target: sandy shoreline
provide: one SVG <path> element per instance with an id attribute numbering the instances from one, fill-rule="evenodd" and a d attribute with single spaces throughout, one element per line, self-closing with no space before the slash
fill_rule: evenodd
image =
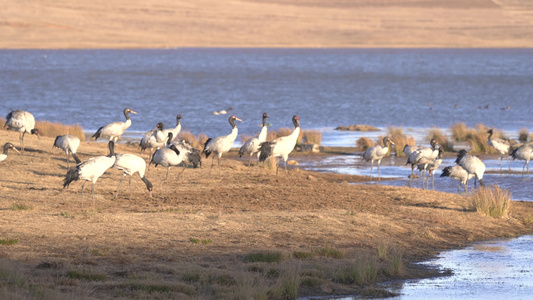
<path id="1" fill-rule="evenodd" d="M 118 170 L 110 170 L 97 181 L 94 202 L 88 197 L 82 202 L 80 192 L 81 182 L 76 182 L 64 190 L 61 184 L 66 172 L 64 153 L 52 148 L 53 138 L 26 136 L 25 143 L 27 150 L 24 155 L 13 153 L 0 166 L 0 223 L 0 240 L 17 240 L 13 245 L 0 245 L 0 270 L 15 273 L 37 289 L 61 298 L 75 298 L 152 297 L 193 299 L 240 298 L 235 293 L 246 294 L 242 280 L 253 277 L 252 290 L 275 290 L 284 277 L 267 274 L 290 274 L 296 265 L 301 281 L 298 296 L 360 293 L 368 289 L 369 285 L 339 283 L 339 272 L 362 256 L 374 255 L 378 249 L 386 245 L 390 252 L 402 253 L 405 271 L 394 276 L 379 272 L 377 282 L 398 278 L 425 277 L 436 273 L 416 269 L 410 263 L 428 259 L 443 250 L 463 247 L 475 241 L 532 234 L 533 203 L 515 201 L 510 219 L 495 219 L 468 210 L 468 199 L 460 195 L 402 187 L 348 184 L 367 180 L 356 176 L 307 172 L 293 166 L 288 177 L 282 172 L 276 177 L 273 171 L 259 168 L 247 169 L 247 159 L 238 159 L 235 152 L 222 158 L 222 171 L 208 175 L 209 160 L 205 160 L 203 169 L 186 169 L 184 179 L 177 179 L 179 169 L 171 168 L 169 181 L 164 181 L 165 169 L 151 167 L 147 175 L 154 185 L 154 198 L 148 198 L 144 186 L 137 176 L 133 178 L 133 199 L 128 199 L 126 182 L 118 199 L 113 196 L 121 175 Z M 106 144 L 85 141 L 80 147 L 78 154 L 82 160 L 106 153 Z M 251 253 L 263 251 L 282 253 L 281 262 L 250 262 L 248 258 Z M 18 141 L 18 133 L 0 130 L 0 141 Z M 116 152 L 139 154 L 136 147 L 119 144 Z M 14 290 L 18 294 L 30 293 L 24 288 L 3 287 L 0 293 Z M 343 255 L 336 257 L 316 254 L 332 248 Z M 387 258 L 378 262 L 384 268 L 391 262 Z M 311 154 L 296 153 L 291 158 L 298 159 Z M 74 277 L 78 272 L 95 279 Z M 310 257 L 298 258 L 296 253 L 307 253 Z"/>

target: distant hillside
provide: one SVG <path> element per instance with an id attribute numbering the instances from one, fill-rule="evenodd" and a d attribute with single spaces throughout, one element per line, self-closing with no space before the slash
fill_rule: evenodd
<path id="1" fill-rule="evenodd" d="M 41 0 L 3 1 L 0 17 L 0 48 L 154 48 L 177 47 L 533 47 L 533 1 L 527 0 L 293 0 L 160 0 L 156 1 L 136 0 Z"/>

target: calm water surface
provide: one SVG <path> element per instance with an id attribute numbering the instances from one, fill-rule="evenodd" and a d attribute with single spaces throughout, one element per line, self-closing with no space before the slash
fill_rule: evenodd
<path id="1" fill-rule="evenodd" d="M 325 146 L 352 146 L 361 135 L 373 138 L 383 134 L 388 126 L 401 127 L 423 145 L 428 127 L 445 128 L 460 121 L 471 127 L 480 123 L 505 131 L 513 139 L 520 128 L 532 128 L 533 98 L 533 49 L 290 49 L 170 49 L 165 50 L 0 50 L 0 115 L 5 116 L 12 109 L 29 110 L 39 120 L 81 125 L 89 133 L 110 122 L 123 121 L 122 110 L 128 106 L 139 113 L 132 116 L 133 124 L 125 134 L 125 138 L 136 139 L 160 122 L 174 127 L 176 114 L 183 114 L 183 130 L 215 136 L 226 134 L 231 130 L 226 115 L 213 115 L 213 111 L 233 107 L 232 113 L 245 121 L 238 124 L 240 132 L 250 136 L 258 133 L 262 112 L 268 112 L 273 129 L 292 127 L 291 118 L 294 114 L 300 115 L 302 129 L 319 129 L 323 134 Z M 402 299 L 475 299 L 502 298 L 525 299 L 533 295 L 531 275 L 532 237 L 524 237 L 508 242 L 496 242 L 501 251 L 481 251 L 471 248 L 443 253 L 433 264 L 452 269 L 456 275 L 446 278 L 408 283 L 401 287 Z M 353 174 L 369 174 L 368 164 L 361 164 L 357 155 L 324 158 L 331 161 L 301 162 L 304 168 Z M 486 184 L 497 184 L 511 191 L 515 200 L 533 200 L 529 188 L 533 180 L 531 176 L 486 174 Z M 382 176 L 400 178 L 385 184 L 407 185 L 406 176 L 411 172 L 400 161 L 382 165 Z M 366 124 L 380 128 L 382 132 L 372 133 L 340 132 L 333 130 L 337 125 Z M 455 193 L 458 183 L 450 179 L 436 178 L 435 189 Z M 486 160 L 489 169 L 498 170 L 499 161 Z M 513 161 L 513 170 L 520 170 L 523 164 Z M 442 166 L 451 165 L 453 161 L 448 158 Z M 416 187 L 422 185 L 419 181 L 412 184 Z"/>
<path id="2" fill-rule="evenodd" d="M 168 126 L 175 124 L 175 114 L 183 114 L 183 128 L 197 134 L 202 132 L 210 136 L 226 134 L 230 129 L 226 116 L 214 116 L 213 111 L 234 107 L 233 113 L 245 121 L 238 125 L 241 133 L 252 135 L 258 132 L 262 112 L 268 112 L 273 129 L 292 127 L 291 116 L 300 115 L 302 128 L 325 130 L 324 145 L 354 145 L 349 134 L 339 134 L 331 129 L 339 125 L 366 124 L 382 128 L 389 126 L 412 128 L 447 127 L 457 122 L 465 122 L 469 127 L 479 123 L 512 132 L 531 125 L 533 89 L 533 50 L 429 49 L 390 50 L 378 49 L 170 49 L 166 50 L 0 50 L 0 112 L 5 116 L 12 108 L 31 111 L 37 119 L 80 125 L 89 132 L 111 122 L 123 120 L 122 109 L 127 106 L 138 112 L 127 134 L 138 137 L 161 120 Z M 500 110 L 509 105 L 511 110 Z"/>

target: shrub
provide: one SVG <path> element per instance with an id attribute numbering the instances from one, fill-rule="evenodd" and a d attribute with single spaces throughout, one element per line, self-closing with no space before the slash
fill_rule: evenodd
<path id="1" fill-rule="evenodd" d="M 303 130 L 303 138 L 305 142 L 305 143 L 312 144 L 316 144 L 320 145 L 320 144 L 322 140 L 322 135 L 320 131 L 318 130 Z"/>
<path id="2" fill-rule="evenodd" d="M 528 128 L 521 128 L 518 133 L 518 140 L 522 143 L 524 143 L 528 141 L 529 137 L 529 133 Z"/>
<path id="3" fill-rule="evenodd" d="M 356 151 L 363 152 L 367 150 L 370 147 L 374 146 L 374 142 L 370 139 L 366 137 L 360 137 L 356 142 Z"/>
<path id="4" fill-rule="evenodd" d="M 368 255 L 359 255 L 352 264 L 340 270 L 337 276 L 337 280 L 341 283 L 346 284 L 350 284 L 365 285 L 372 284 L 376 281 L 378 270 L 378 264 L 376 258 Z"/>
<path id="5" fill-rule="evenodd" d="M 408 136 L 404 134 L 402 129 L 400 128 L 388 127 L 387 131 L 389 136 L 391 140 L 395 145 L 390 151 L 395 151 L 393 152 L 397 155 L 395 156 L 400 156 L 404 155 L 403 150 L 406 145 L 412 145 L 416 144 L 416 142 L 414 138 L 410 136 Z M 382 143 L 380 140 L 380 144 Z"/>
<path id="6" fill-rule="evenodd" d="M 61 135 L 69 134 L 77 136 L 81 141 L 85 141 L 86 137 L 85 133 L 83 129 L 80 125 L 76 124 L 71 125 L 67 125 L 59 123 L 54 123 L 46 121 L 36 121 L 35 128 L 39 128 L 40 135 L 45 136 L 51 137 L 55 137 Z M 2 129 L 6 121 L 4 118 L 0 118 L 0 122 Z"/>
<path id="7" fill-rule="evenodd" d="M 326 246 L 323 248 L 317 249 L 315 252 L 320 255 L 326 257 L 330 257 L 340 259 L 344 257 L 344 253 L 341 251 L 337 249 L 329 247 L 330 246 Z"/>
<path id="8" fill-rule="evenodd" d="M 511 193 L 507 190 L 503 190 L 498 186 L 489 186 L 491 187 L 481 188 L 474 193 L 471 197 L 470 201 L 472 209 L 483 214 L 497 218 L 508 217 L 510 212 L 511 206 Z"/>
<path id="9" fill-rule="evenodd" d="M 199 150 L 203 150 L 205 143 L 206 142 L 208 138 L 205 134 L 201 133 L 196 136 L 189 131 L 181 131 L 178 136 L 180 140 L 183 140 L 193 147 Z"/>
<path id="10" fill-rule="evenodd" d="M 442 148 L 445 151 L 453 151 L 453 145 L 448 139 L 441 129 L 435 127 L 430 129 L 426 138 L 430 141 L 434 138 Z"/>

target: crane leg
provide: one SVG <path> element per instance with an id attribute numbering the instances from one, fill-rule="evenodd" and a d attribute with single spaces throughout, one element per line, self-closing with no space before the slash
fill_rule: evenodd
<path id="1" fill-rule="evenodd" d="M 93 206 L 94 204 L 94 192 L 95 184 L 93 181 L 92 186 L 92 194 Z"/>
<path id="2" fill-rule="evenodd" d="M 370 178 L 372 178 L 373 170 L 373 159 L 371 162 L 371 169 Z"/>
<path id="3" fill-rule="evenodd" d="M 214 155 L 212 158 L 212 162 L 209 172 L 210 175 L 214 164 Z"/>
<path id="4" fill-rule="evenodd" d="M 249 159 L 248 167 L 250 167 L 251 163 L 251 159 L 252 155 L 251 156 L 250 154 Z"/>
<path id="5" fill-rule="evenodd" d="M 131 185 L 132 177 L 130 174 L 129 181 L 130 196 L 130 200 L 132 197 L 132 187 Z"/>
<path id="6" fill-rule="evenodd" d="M 220 156 L 218 156 L 218 169 L 220 173 Z"/>
<path id="7" fill-rule="evenodd" d="M 287 162 L 285 159 L 284 164 L 285 170 L 287 177 L 288 175 L 287 166 Z"/>
<path id="8" fill-rule="evenodd" d="M 120 187 L 124 177 L 125 176 L 127 175 L 124 173 L 119 182 L 119 183 L 115 196 L 115 198 L 117 198 L 119 193 Z"/>
<path id="9" fill-rule="evenodd" d="M 188 165 L 185 163 L 183 163 L 184 165 L 182 170 L 179 175 L 181 176 L 182 180 L 184 180 L 184 172 Z"/>
<path id="10" fill-rule="evenodd" d="M 169 173 L 170 167 L 167 167 L 167 169 L 165 181 L 168 179 L 168 175 Z"/>
<path id="11" fill-rule="evenodd" d="M 380 162 L 382 161 L 378 161 L 378 181 L 380 181 Z"/>
<path id="12" fill-rule="evenodd" d="M 24 145 L 23 143 L 24 133 L 19 133 L 19 139 L 21 146 L 21 152 L 24 152 Z"/>
<path id="13" fill-rule="evenodd" d="M 83 206 L 84 194 L 84 188 L 87 181 L 85 181 L 82 186 L 81 190 L 82 196 L 82 204 Z"/>

